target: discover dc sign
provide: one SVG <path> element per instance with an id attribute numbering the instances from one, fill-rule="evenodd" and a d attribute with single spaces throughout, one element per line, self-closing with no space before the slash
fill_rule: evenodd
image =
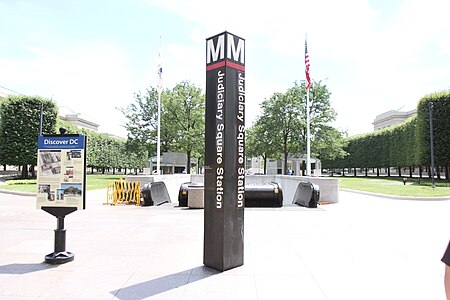
<path id="1" fill-rule="evenodd" d="M 204 239 L 204 265 L 222 271 L 243 265 L 245 185 L 245 46 L 245 40 L 228 32 L 224 32 L 206 40 L 206 111 L 205 146 Z"/>
<path id="2" fill-rule="evenodd" d="M 84 149 L 84 140 L 85 142 L 84 136 L 80 135 L 66 136 L 55 135 L 51 136 L 38 136 L 38 149 Z"/>

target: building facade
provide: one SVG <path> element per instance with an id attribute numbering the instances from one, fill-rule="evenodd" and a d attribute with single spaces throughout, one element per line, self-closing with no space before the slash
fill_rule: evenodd
<path id="1" fill-rule="evenodd" d="M 97 124 L 80 115 L 81 114 L 65 114 L 67 115 L 62 115 L 59 117 L 63 120 L 68 122 L 72 124 L 78 128 L 82 129 L 82 128 L 97 132 L 98 132 L 98 130 L 99 124 Z"/>
<path id="2" fill-rule="evenodd" d="M 413 109 L 413 110 L 405 112 L 398 111 L 396 110 L 392 110 L 388 111 L 376 116 L 376 117 L 373 123 L 374 127 L 374 131 L 382 129 L 393 125 L 402 122 L 413 115 L 417 113 L 416 109 Z"/>
<path id="3" fill-rule="evenodd" d="M 246 167 L 248 174 L 257 174 L 278 175 L 283 174 L 284 166 L 284 159 L 268 159 L 266 163 L 266 172 L 264 172 L 264 160 L 259 157 L 257 158 L 247 158 L 247 162 Z M 287 160 L 287 167 L 289 175 L 296 175 L 303 176 L 306 169 L 306 154 L 301 157 L 295 157 L 289 156 Z M 311 176 L 321 176 L 321 164 L 320 160 L 315 158 L 310 158 L 311 166 Z"/>
<path id="4" fill-rule="evenodd" d="M 169 152 L 163 152 L 160 160 L 161 174 L 178 174 L 187 172 L 186 168 L 187 164 L 187 153 Z M 157 169 L 157 157 L 155 156 L 149 159 L 148 169 L 148 173 L 155 173 Z M 194 157 L 191 157 L 191 174 L 195 174 L 198 173 L 198 159 Z"/>

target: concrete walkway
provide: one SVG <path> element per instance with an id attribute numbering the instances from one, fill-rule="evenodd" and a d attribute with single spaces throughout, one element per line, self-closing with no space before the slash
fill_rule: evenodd
<path id="1" fill-rule="evenodd" d="M 203 240 L 203 210 L 193 210 L 166 205 L 159 207 L 112 206 L 102 205 L 106 197 L 105 190 L 87 192 L 87 210 L 74 212 L 66 217 L 67 249 L 75 254 L 75 260 L 64 265 L 54 266 L 43 263 L 45 255 L 53 252 L 54 233 L 56 218 L 35 208 L 35 197 L 0 194 L 0 299 L 268 299 L 425 299 L 444 300 L 443 277 L 444 265 L 440 260 L 450 237 L 450 201 L 431 201 L 395 200 L 341 191 L 339 204 L 328 205 L 313 209 L 286 207 L 279 209 L 245 209 L 245 266 L 221 273 L 202 266 Z"/>

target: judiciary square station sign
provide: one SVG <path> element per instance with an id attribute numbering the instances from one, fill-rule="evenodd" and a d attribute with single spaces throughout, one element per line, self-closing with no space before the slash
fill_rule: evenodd
<path id="1" fill-rule="evenodd" d="M 221 271 L 227 270 L 243 264 L 245 186 L 245 44 L 245 40 L 228 32 L 224 32 L 206 40 L 206 115 L 205 138 L 205 181 L 204 240 L 204 264 Z"/>

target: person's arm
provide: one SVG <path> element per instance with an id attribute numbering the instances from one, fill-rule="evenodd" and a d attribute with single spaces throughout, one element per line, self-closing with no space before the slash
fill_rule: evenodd
<path id="1" fill-rule="evenodd" d="M 447 248 L 442 259 L 442 262 L 444 262 L 446 266 L 445 267 L 444 283 L 447 300 L 450 300 L 450 240 Z"/>
<path id="2" fill-rule="evenodd" d="M 444 281 L 445 289 L 447 300 L 450 300 L 450 266 L 446 265 L 445 268 L 445 274 Z"/>

